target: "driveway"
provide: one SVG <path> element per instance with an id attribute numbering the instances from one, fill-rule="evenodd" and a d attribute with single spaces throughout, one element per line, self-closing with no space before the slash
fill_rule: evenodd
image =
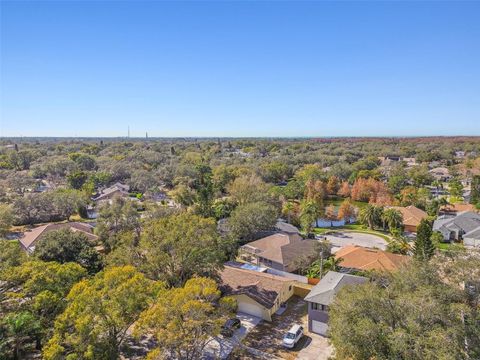
<path id="1" fill-rule="evenodd" d="M 337 232 L 325 235 L 326 239 L 331 243 L 333 247 L 332 252 L 334 253 L 340 248 L 349 245 L 356 245 L 369 248 L 377 248 L 381 250 L 385 250 L 387 246 L 387 242 L 382 238 L 378 236 L 371 234 L 355 232 Z"/>
<path id="2" fill-rule="evenodd" d="M 321 336 L 308 332 L 308 327 L 307 304 L 301 297 L 294 296 L 288 301 L 286 311 L 281 315 L 272 315 L 272 322 L 263 321 L 254 328 L 247 336 L 243 342 L 244 345 L 270 355 L 270 359 L 284 359 L 291 360 L 295 359 L 312 360 L 326 360 L 332 356 L 332 347 L 328 344 L 328 340 Z M 301 324 L 304 328 L 304 336 L 293 349 L 285 349 L 282 345 L 283 337 L 293 324 Z M 254 358 L 250 354 L 242 359 L 251 359 Z M 268 358 L 264 356 L 261 358 Z"/>
<path id="3" fill-rule="evenodd" d="M 238 313 L 236 317 L 241 320 L 241 328 L 236 330 L 232 338 L 230 338 L 219 335 L 213 338 L 212 340 L 207 346 L 204 352 L 204 359 L 226 359 L 232 351 L 240 342 L 262 319 L 257 317 L 242 313 Z"/>

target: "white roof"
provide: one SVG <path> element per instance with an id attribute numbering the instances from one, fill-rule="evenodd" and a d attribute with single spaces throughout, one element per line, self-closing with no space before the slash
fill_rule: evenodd
<path id="1" fill-rule="evenodd" d="M 294 325 L 290 328 L 288 332 L 291 333 L 295 333 L 299 330 L 301 326 L 297 324 Z"/>

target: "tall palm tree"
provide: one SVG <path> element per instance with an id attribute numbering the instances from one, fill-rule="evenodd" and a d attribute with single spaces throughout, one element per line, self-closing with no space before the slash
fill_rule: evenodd
<path id="1" fill-rule="evenodd" d="M 377 213 L 377 212 L 374 205 L 368 204 L 362 209 L 361 209 L 359 218 L 362 223 L 368 225 L 369 228 L 373 230 L 376 219 Z"/>
<path id="2" fill-rule="evenodd" d="M 319 210 L 317 205 L 314 201 L 308 200 L 303 200 L 301 203 L 301 213 L 300 217 L 303 229 L 307 234 L 311 232 L 313 223 L 316 222 L 318 228 L 318 216 Z"/>
<path id="3" fill-rule="evenodd" d="M 382 220 L 388 227 L 391 232 L 394 229 L 400 229 L 403 223 L 403 217 L 400 211 L 397 210 L 392 208 L 387 208 L 384 212 L 382 216 Z"/>

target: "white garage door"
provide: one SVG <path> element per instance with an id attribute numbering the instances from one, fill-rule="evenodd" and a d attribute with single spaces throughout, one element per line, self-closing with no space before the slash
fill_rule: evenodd
<path id="1" fill-rule="evenodd" d="M 239 301 L 238 304 L 238 311 L 241 312 L 258 317 L 263 318 L 263 310 L 261 307 L 254 304 L 247 303 L 245 302 Z"/>
<path id="2" fill-rule="evenodd" d="M 318 321 L 312 320 L 312 331 L 315 333 L 326 336 L 328 328 L 328 325 L 325 323 Z"/>

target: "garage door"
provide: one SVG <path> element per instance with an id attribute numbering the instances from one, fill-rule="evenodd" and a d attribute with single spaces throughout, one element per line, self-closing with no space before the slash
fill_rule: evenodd
<path id="1" fill-rule="evenodd" d="M 318 321 L 312 320 L 312 332 L 325 336 L 326 336 L 328 328 L 328 325 L 325 323 Z"/>
<path id="2" fill-rule="evenodd" d="M 240 301 L 238 303 L 238 311 L 241 312 L 258 317 L 263 318 L 263 310 L 260 306 Z"/>

